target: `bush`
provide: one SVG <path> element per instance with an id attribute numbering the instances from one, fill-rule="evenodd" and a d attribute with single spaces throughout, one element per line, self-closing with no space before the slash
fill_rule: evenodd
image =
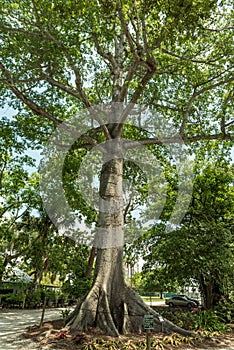
<path id="1" fill-rule="evenodd" d="M 66 309 L 64 310 L 62 310 L 61 313 L 62 318 L 65 319 L 68 317 L 71 311 L 72 310 Z"/>
<path id="2" fill-rule="evenodd" d="M 160 312 L 161 315 L 177 325 L 185 329 L 189 330 L 193 330 L 195 331 L 201 329 L 212 332 L 215 331 L 223 332 L 227 330 L 226 324 L 224 319 L 216 312 L 209 310 L 205 311 L 198 309 L 192 312 L 187 310 L 181 310 L 173 310 L 167 311 L 167 310 Z"/>
<path id="3" fill-rule="evenodd" d="M 38 290 L 29 291 L 26 296 L 26 299 L 25 303 L 26 307 L 31 308 L 35 308 L 40 306 L 41 304 L 41 290 L 37 289 Z"/>
<path id="4" fill-rule="evenodd" d="M 2 305 L 6 307 L 13 307 L 17 306 L 18 307 L 22 307 L 25 298 L 25 294 L 23 293 L 15 293 L 17 294 L 9 293 L 11 294 L 7 294 L 1 295 Z"/>
<path id="5" fill-rule="evenodd" d="M 165 318 L 179 326 L 185 329 L 190 330 L 194 330 L 196 321 L 192 312 L 188 310 L 174 309 L 176 310 L 169 310 L 161 311 L 160 314 Z"/>
<path id="6" fill-rule="evenodd" d="M 203 311 L 199 310 L 194 314 L 195 320 L 195 330 L 197 330 L 201 329 L 206 330 L 210 332 L 218 331 L 219 332 L 223 332 L 227 330 L 227 328 L 225 324 L 225 321 L 217 315 L 214 311 L 209 310 Z"/>
<path id="7" fill-rule="evenodd" d="M 234 302 L 231 300 L 230 300 L 223 298 L 218 304 L 215 309 L 216 312 L 218 316 L 227 322 L 229 322 L 229 323 L 234 321 Z"/>

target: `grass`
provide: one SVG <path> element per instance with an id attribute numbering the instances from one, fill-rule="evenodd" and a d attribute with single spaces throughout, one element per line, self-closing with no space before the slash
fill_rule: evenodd
<path id="1" fill-rule="evenodd" d="M 163 298 L 164 299 L 160 299 L 160 297 L 156 296 L 150 296 L 152 297 L 148 296 L 141 296 L 141 297 L 145 302 L 149 302 L 158 303 L 156 302 L 161 303 L 165 303 L 165 299 Z"/>

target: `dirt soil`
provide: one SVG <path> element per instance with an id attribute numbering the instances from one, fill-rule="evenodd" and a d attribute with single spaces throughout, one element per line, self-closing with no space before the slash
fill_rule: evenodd
<path id="1" fill-rule="evenodd" d="M 63 327 L 64 327 L 63 320 L 54 320 L 56 321 L 45 322 L 42 327 L 36 326 L 29 327 L 22 336 L 33 341 L 43 347 L 54 349 L 67 349 L 71 350 L 84 349 L 84 345 L 94 341 L 101 347 L 102 341 L 114 341 L 116 342 L 121 341 L 118 346 L 118 350 L 122 348 L 121 344 L 127 344 L 132 342 L 134 343 L 144 341 L 146 337 L 145 333 L 125 335 L 120 338 L 115 338 L 104 335 L 100 330 L 93 328 L 89 329 L 89 333 L 70 332 L 66 332 Z M 170 343 L 165 345 L 165 334 L 156 334 L 152 335 L 152 339 L 156 339 L 160 345 L 160 343 L 164 337 L 163 348 L 169 350 L 177 348 L 182 349 L 217 349 L 221 348 L 234 349 L 234 331 L 221 335 L 216 335 L 211 338 L 210 337 L 206 337 L 201 340 L 196 338 L 192 343 L 181 342 L 178 344 L 171 345 Z"/>

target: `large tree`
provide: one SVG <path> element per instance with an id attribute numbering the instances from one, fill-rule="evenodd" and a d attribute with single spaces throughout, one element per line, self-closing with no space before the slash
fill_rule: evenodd
<path id="1" fill-rule="evenodd" d="M 231 12 L 231 1 L 145 1 L 56 1 L 23 0 L 17 3 L 9 0 L 2 0 L 0 19 L 1 60 L 0 67 L 1 72 L 0 81 L 4 101 L 8 101 L 20 111 L 16 117 L 19 126 L 28 138 L 35 139 L 35 133 L 42 142 L 54 126 L 60 126 L 59 131 L 63 129 L 69 143 L 69 131 L 75 141 L 71 153 L 82 148 L 89 150 L 97 146 L 103 157 L 100 176 L 98 225 L 96 241 L 97 253 L 93 286 L 88 294 L 77 307 L 69 322 L 71 328 L 85 329 L 89 326 L 96 325 L 110 334 L 115 335 L 129 331 L 139 331 L 142 327 L 142 316 L 147 312 L 154 314 L 156 325 L 159 324 L 156 313 L 149 309 L 135 293 L 125 285 L 122 263 L 123 257 L 123 234 L 124 218 L 122 176 L 124 159 L 129 149 L 149 145 L 164 145 L 196 142 L 204 140 L 220 139 L 227 142 L 233 139 L 231 113 L 233 98 L 232 84 L 234 80 L 232 62 L 233 28 Z M 75 128 L 68 119 L 77 112 Z M 136 103 L 150 106 L 150 111 L 136 107 Z M 165 320 L 164 329 L 172 328 L 171 324 Z M 88 108 L 86 113 L 77 113 L 84 107 Z M 62 139 L 61 149 L 67 145 Z M 146 157 L 151 152 L 149 147 Z M 58 211 L 62 210 L 58 203 Z"/>

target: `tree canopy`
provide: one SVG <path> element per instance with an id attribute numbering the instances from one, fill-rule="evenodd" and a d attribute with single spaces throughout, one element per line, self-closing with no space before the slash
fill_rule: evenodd
<path id="1" fill-rule="evenodd" d="M 8 97 L 8 101 L 16 107 L 27 106 L 23 117 L 22 112 L 18 118 L 21 124 L 23 120 L 32 121 L 23 127 L 30 137 L 34 137 L 33 131 L 43 131 L 43 127 L 47 126 L 46 132 L 48 136 L 48 125 L 46 119 L 57 125 L 74 113 L 81 106 L 90 107 L 95 104 L 114 102 L 124 102 L 131 103 L 122 117 L 123 122 L 137 101 L 155 108 L 160 115 L 173 121 L 185 142 L 215 138 L 231 139 L 233 124 L 231 117 L 233 94 L 232 86 L 233 80 L 233 34 L 231 4 L 228 0 L 222 2 L 186 1 L 177 0 L 168 2 L 114 1 L 67 2 L 63 4 L 59 1 L 22 1 L 18 3 L 11 1 L 1 1 L 1 84 L 3 93 L 2 98 Z M 101 126 L 106 137 L 110 138 L 103 122 Z M 154 121 L 150 119 L 150 127 L 153 128 Z M 91 113 L 93 118 L 101 121 Z"/>

